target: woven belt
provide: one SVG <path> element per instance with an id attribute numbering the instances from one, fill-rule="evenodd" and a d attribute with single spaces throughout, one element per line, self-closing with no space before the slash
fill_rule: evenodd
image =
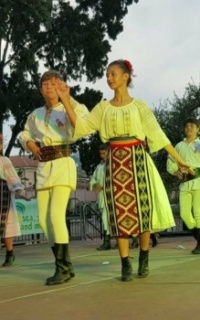
<path id="1" fill-rule="evenodd" d="M 142 144 L 145 148 L 146 146 L 145 141 L 142 141 L 134 137 L 114 137 L 116 138 L 111 138 L 109 141 L 110 146 L 111 148 L 120 147 L 126 147 L 140 145 Z"/>
<path id="2" fill-rule="evenodd" d="M 45 162 L 54 160 L 65 157 L 69 157 L 71 155 L 71 151 L 69 145 L 66 145 L 62 144 L 64 145 L 48 146 L 43 147 L 40 149 L 41 153 L 41 158 L 43 158 L 39 161 L 44 162 Z"/>

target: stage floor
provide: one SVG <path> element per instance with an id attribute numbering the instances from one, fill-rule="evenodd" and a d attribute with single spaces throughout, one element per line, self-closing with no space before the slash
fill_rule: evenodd
<path id="1" fill-rule="evenodd" d="M 54 286 L 44 286 L 45 279 L 53 274 L 54 270 L 53 257 L 47 244 L 27 246 L 20 246 L 15 248 L 16 262 L 11 268 L 0 268 L 0 320 L 58 320 L 62 319 L 79 320 L 151 320 L 155 319 L 164 320 L 184 320 L 199 318 L 200 300 L 200 255 L 193 255 L 189 253 L 196 243 L 191 237 L 176 237 L 172 238 L 160 238 L 158 247 L 150 249 L 150 274 L 148 278 L 138 279 L 136 275 L 138 264 L 138 249 L 130 249 L 135 275 L 133 282 L 125 283 L 120 281 L 120 262 L 117 249 L 101 252 L 95 249 L 102 242 L 98 241 L 71 241 L 71 254 L 77 276 L 65 284 Z M 2 248 L 0 255 L 0 262 L 3 262 L 5 252 Z"/>

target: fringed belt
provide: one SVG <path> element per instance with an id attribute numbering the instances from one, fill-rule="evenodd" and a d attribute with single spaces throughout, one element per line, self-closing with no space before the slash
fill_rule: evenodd
<path id="1" fill-rule="evenodd" d="M 58 145 L 48 146 L 43 147 L 40 149 L 41 153 L 41 158 L 43 158 L 39 161 L 44 162 L 55 160 L 64 157 L 68 157 L 71 155 L 71 151 L 69 145 L 63 144 L 62 145 Z"/>
<path id="2" fill-rule="evenodd" d="M 109 143 L 111 148 L 120 147 L 126 147 L 140 145 L 142 144 L 145 148 L 146 146 L 146 142 L 138 139 L 135 137 L 116 137 L 111 139 L 110 138 Z"/>

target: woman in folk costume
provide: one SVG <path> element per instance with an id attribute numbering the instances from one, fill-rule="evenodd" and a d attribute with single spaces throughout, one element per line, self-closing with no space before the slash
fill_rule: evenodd
<path id="1" fill-rule="evenodd" d="M 144 101 L 133 98 L 129 95 L 127 88 L 131 81 L 131 77 L 133 70 L 130 62 L 126 60 L 119 60 L 111 62 L 107 69 L 107 82 L 109 86 L 114 92 L 113 100 L 100 102 L 84 119 L 77 116 L 74 112 L 70 102 L 70 90 L 68 86 L 62 82 L 57 81 L 56 88 L 58 94 L 63 103 L 71 121 L 75 127 L 75 131 L 74 138 L 79 138 L 90 134 L 98 130 L 103 142 L 109 142 L 110 148 L 109 158 L 107 162 L 104 186 L 106 197 L 106 204 L 108 208 L 111 235 L 117 238 L 119 253 L 121 258 L 122 268 L 121 281 L 131 281 L 133 276 L 131 264 L 129 258 L 129 242 L 128 237 L 131 235 L 135 236 L 139 234 L 140 249 L 138 275 L 140 277 L 145 277 L 149 274 L 148 265 L 148 260 L 150 233 L 163 230 L 175 226 L 171 209 L 166 192 L 158 172 L 150 156 L 145 149 L 145 140 L 147 140 L 150 152 L 156 152 L 163 148 L 176 160 L 179 166 L 183 167 L 192 172 L 188 165 L 181 159 L 160 127 L 153 113 Z"/>
<path id="2" fill-rule="evenodd" d="M 13 237 L 20 236 L 20 230 L 15 202 L 15 196 L 28 200 L 26 197 L 21 194 L 22 190 L 24 189 L 20 179 L 15 170 L 9 158 L 0 155 L 0 236 L 3 240 L 6 248 L 6 255 L 5 260 L 2 266 L 7 267 L 12 265 L 15 259 L 13 251 Z M 3 145 L 3 139 L 0 135 L 0 152 L 2 151 Z"/>
<path id="3" fill-rule="evenodd" d="M 39 215 L 39 221 L 45 235 L 49 241 L 55 258 L 55 271 L 54 275 L 46 280 L 46 285 L 52 285 L 61 284 L 70 280 L 75 275 L 72 265 L 69 252 L 69 236 L 66 224 L 66 211 L 71 191 L 75 190 L 76 186 L 76 166 L 74 161 L 71 157 L 70 144 L 74 142 L 72 138 L 73 128 L 63 105 L 60 101 L 59 97 L 55 89 L 55 81 L 59 79 L 62 80 L 62 76 L 55 70 L 49 70 L 42 75 L 40 82 L 40 90 L 45 102 L 44 106 L 33 111 L 28 118 L 24 130 L 20 135 L 19 139 L 24 149 L 32 153 L 39 162 L 37 173 L 37 184 L 36 184 Z M 82 116 L 88 113 L 88 109 L 72 100 L 74 112 Z"/>

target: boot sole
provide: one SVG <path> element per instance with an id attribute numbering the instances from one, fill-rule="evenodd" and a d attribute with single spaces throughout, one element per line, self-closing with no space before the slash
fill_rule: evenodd
<path id="1" fill-rule="evenodd" d="M 148 277 L 149 274 L 143 275 L 139 275 L 138 273 L 137 277 L 140 278 L 144 278 Z"/>
<path id="2" fill-rule="evenodd" d="M 15 256 L 12 261 L 12 262 L 8 263 L 4 263 L 3 262 L 2 267 L 11 267 L 15 261 Z"/>
<path id="3" fill-rule="evenodd" d="M 52 282 L 50 282 L 46 281 L 46 285 L 56 285 L 63 284 L 67 282 L 72 278 L 70 277 L 62 281 Z"/>
<path id="4" fill-rule="evenodd" d="M 134 279 L 131 277 L 129 278 L 121 278 L 121 281 L 124 282 L 130 282 Z"/>

